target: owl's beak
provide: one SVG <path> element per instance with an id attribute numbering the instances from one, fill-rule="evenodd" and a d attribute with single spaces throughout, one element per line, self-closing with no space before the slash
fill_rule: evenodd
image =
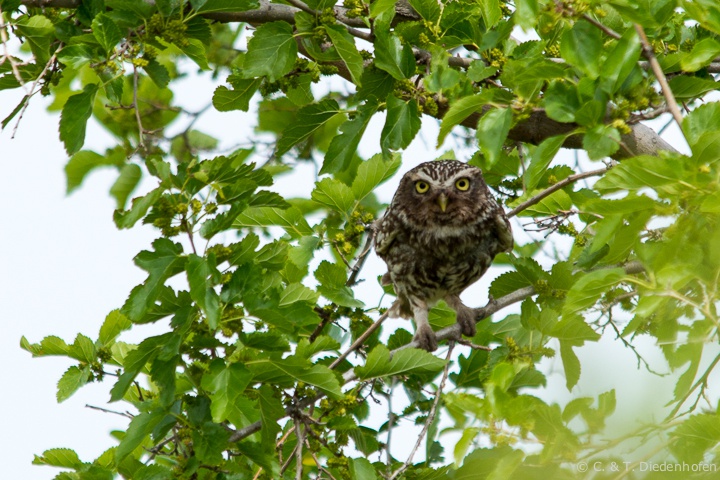
<path id="1" fill-rule="evenodd" d="M 441 193 L 438 197 L 437 200 L 442 212 L 444 213 L 446 211 L 448 203 L 448 197 L 445 193 Z"/>

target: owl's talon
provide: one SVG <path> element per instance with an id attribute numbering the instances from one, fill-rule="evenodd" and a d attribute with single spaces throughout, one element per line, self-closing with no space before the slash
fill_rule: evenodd
<path id="1" fill-rule="evenodd" d="M 475 314 L 474 310 L 469 308 L 460 309 L 457 313 L 457 322 L 461 328 L 462 334 L 468 337 L 474 337 L 476 333 L 476 329 Z"/>
<path id="2" fill-rule="evenodd" d="M 437 339 L 433 330 L 429 325 L 421 325 L 417 330 L 414 336 L 413 340 L 418 343 L 418 347 L 429 352 L 435 351 L 438 347 Z"/>

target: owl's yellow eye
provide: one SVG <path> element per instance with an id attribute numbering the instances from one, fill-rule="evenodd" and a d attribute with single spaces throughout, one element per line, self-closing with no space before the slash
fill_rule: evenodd
<path id="1" fill-rule="evenodd" d="M 456 181 L 455 185 L 458 190 L 462 191 L 466 191 L 468 190 L 470 186 L 470 182 L 468 178 L 461 178 Z"/>
<path id="2" fill-rule="evenodd" d="M 422 194 L 426 193 L 429 189 L 430 188 L 428 183 L 424 181 L 417 181 L 415 184 L 415 188 L 418 193 Z"/>

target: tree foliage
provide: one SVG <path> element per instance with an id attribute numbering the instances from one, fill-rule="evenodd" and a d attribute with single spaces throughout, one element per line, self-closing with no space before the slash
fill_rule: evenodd
<path id="1" fill-rule="evenodd" d="M 59 134 L 69 157 L 66 168 L 68 193 L 77 188 L 94 168 L 114 168 L 118 177 L 110 192 L 118 202 L 114 220 L 120 230 L 151 223 L 160 236 L 134 259 L 148 277 L 102 322 L 97 336 L 78 335 L 71 344 L 55 336 L 20 344 L 34 356 L 66 356 L 72 363 L 58 383 L 57 401 L 64 401 L 88 382 L 108 382 L 110 399 L 133 411 L 133 419 L 98 459 L 80 459 L 70 448 L 49 449 L 34 462 L 63 468 L 57 479 L 143 479 L 346 478 L 584 478 L 645 477 L 646 471 L 582 471 L 578 466 L 655 460 L 716 466 L 720 436 L 720 403 L 707 392 L 717 361 L 720 254 L 720 104 L 706 97 L 719 88 L 720 12 L 715 0 L 516 0 L 397 1 L 255 0 L 1 0 L 3 43 L 23 40 L 21 52 L 0 59 L 0 89 L 26 88 L 18 107 L 6 107 L 2 127 L 21 122 L 23 111 L 36 94 L 51 96 L 53 110 L 60 111 Z M 368 305 L 355 296 L 367 251 L 368 226 L 384 209 L 373 191 L 401 168 L 401 153 L 421 131 L 421 117 L 440 119 L 438 143 L 467 144 L 469 162 L 480 167 L 511 214 L 542 233 L 498 260 L 511 267 L 489 287 L 494 301 L 478 310 L 478 336 L 458 343 L 452 312 L 440 305 L 431 312 L 431 322 L 450 345 L 439 357 L 412 347 L 410 330 L 402 328 L 382 337 L 380 297 Z M 562 405 L 540 399 L 547 378 L 539 362 L 558 353 L 570 391 L 584 373 L 576 350 L 606 333 L 639 356 L 637 343 L 649 338 L 658 344 L 670 369 L 679 373 L 666 416 L 615 438 L 603 428 L 608 417 L 621 408 L 612 389 L 596 398 L 578 397 Z M 226 80 L 212 95 L 215 110 L 256 112 L 255 134 L 241 140 L 248 144 L 219 156 L 217 138 L 192 128 L 198 112 L 185 112 L 174 103 L 173 91 L 180 79 L 199 70 Z M 288 198 L 272 188 L 276 178 L 303 161 L 316 161 L 319 173 L 310 198 Z M 641 122 L 670 112 L 680 124 L 689 152 L 682 155 Z M 401 419 L 421 426 L 416 457 L 395 458 L 388 440 Z M 369 419 L 373 400 L 405 395 L 410 403 L 377 428 Z M 115 140 L 103 153 L 84 149 L 87 122 L 92 118 L 110 132 Z M 371 121 L 385 117 L 374 157 L 361 159 L 357 149 Z M 147 322 L 163 325 L 165 332 L 132 345 L 121 340 L 123 332 Z M 585 151 L 588 161 L 566 164 L 556 157 L 562 146 Z M 130 200 L 142 179 L 153 178 L 153 188 Z M 645 438 L 662 437 L 650 454 L 639 448 Z M 441 427 L 459 440 L 439 442 Z M 716 470 L 699 470 L 696 478 L 715 478 Z M 518 40 L 521 29 L 535 39 Z M 181 120 L 190 126 L 176 134 Z"/>

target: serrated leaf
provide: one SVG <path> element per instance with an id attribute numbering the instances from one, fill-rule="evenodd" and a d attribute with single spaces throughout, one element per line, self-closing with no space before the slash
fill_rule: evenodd
<path id="1" fill-rule="evenodd" d="M 213 270 L 206 259 L 194 254 L 189 254 L 185 268 L 190 288 L 190 295 L 204 313 L 212 332 L 216 329 L 220 320 L 220 303 L 218 293 L 213 289 L 213 284 L 210 278 Z"/>
<path id="2" fill-rule="evenodd" d="M 361 380 L 365 380 L 387 376 L 414 373 L 430 373 L 439 372 L 445 366 L 445 361 L 423 350 L 417 349 L 404 349 L 397 352 L 391 358 L 389 349 L 380 343 L 369 353 L 365 365 L 361 366 L 355 367 L 355 372 Z"/>
<path id="3" fill-rule="evenodd" d="M 341 125 L 339 129 L 341 133 L 332 138 L 329 146 L 321 169 L 319 174 L 334 173 L 338 173 L 344 171 L 351 162 L 357 153 L 357 149 L 369 122 L 379 107 L 375 102 L 369 102 L 358 107 L 356 115 Z"/>
<path id="4" fill-rule="evenodd" d="M 115 199 L 118 210 L 124 208 L 128 198 L 135 189 L 140 181 L 142 174 L 141 168 L 137 165 L 132 163 L 129 163 L 123 166 L 118 177 L 115 182 L 111 187 L 109 192 Z"/>
<path id="5" fill-rule="evenodd" d="M 248 50 L 244 60 L 243 69 L 243 75 L 247 78 L 262 76 L 267 76 L 270 82 L 275 82 L 293 68 L 297 55 L 297 45 L 293 36 L 293 27 L 288 23 L 281 20 L 260 25 L 248 43 Z"/>
<path id="6" fill-rule="evenodd" d="M 410 46 L 402 44 L 399 38 L 388 30 L 382 29 L 376 29 L 375 51 L 375 59 L 374 63 L 376 67 L 388 73 L 397 80 L 403 80 L 409 78 L 415 71 L 415 60 Z"/>
<path id="7" fill-rule="evenodd" d="M 102 12 L 94 17 L 92 24 L 92 34 L 108 55 L 112 52 L 123 37 L 122 33 L 116 23 L 107 15 Z"/>
<path id="8" fill-rule="evenodd" d="M 568 390 L 571 390 L 578 382 L 581 372 L 581 365 L 579 360 L 572 348 L 572 343 L 561 341 L 560 344 L 560 352 L 566 379 L 566 386 Z"/>
<path id="9" fill-rule="evenodd" d="M 712 62 L 720 53 L 720 42 L 712 38 L 704 38 L 696 43 L 693 47 L 691 52 L 680 60 L 683 71 L 690 72 L 694 72 Z"/>
<path id="10" fill-rule="evenodd" d="M 315 201 L 332 209 L 346 216 L 352 209 L 355 203 L 355 198 L 350 187 L 338 180 L 331 178 L 326 178 L 316 183 L 310 197 Z"/>
<path id="11" fill-rule="evenodd" d="M 132 325 L 129 319 L 118 310 L 114 310 L 108 314 L 100 329 L 98 341 L 104 347 L 109 346 L 117 337 L 122 332 L 130 329 Z"/>
<path id="12" fill-rule="evenodd" d="M 192 38 L 186 38 L 184 42 L 176 45 L 184 54 L 200 67 L 201 70 L 210 70 L 205 47 L 200 40 Z"/>
<path id="13" fill-rule="evenodd" d="M 83 44 L 78 44 L 74 45 L 67 45 L 57 52 L 57 57 L 60 62 L 75 69 L 78 69 L 89 62 L 96 57 L 96 49 L 89 45 Z"/>
<path id="14" fill-rule="evenodd" d="M 478 122 L 476 133 L 480 149 L 486 158 L 489 165 L 495 164 L 499 158 L 500 152 L 510 130 L 512 123 L 512 110 L 509 108 L 496 108 L 485 113 Z"/>
<path id="15" fill-rule="evenodd" d="M 387 114 L 386 121 L 381 133 L 381 146 L 384 152 L 391 150 L 397 150 L 406 148 L 414 138 L 420 129 L 421 122 L 416 101 L 412 99 L 407 102 L 398 98 L 391 94 L 387 100 Z"/>
<path id="16" fill-rule="evenodd" d="M 307 360 L 294 357 L 289 357 L 285 359 L 272 360 L 264 359 L 252 363 L 258 372 L 257 379 L 264 382 L 283 381 L 291 379 L 315 386 L 324 392 L 330 397 L 334 399 L 338 399 L 342 397 L 342 393 L 340 389 L 340 385 L 334 372 L 327 367 L 319 364 L 311 365 Z"/>
<path id="17" fill-rule="evenodd" d="M 350 458 L 348 467 L 351 480 L 377 480 L 375 469 L 367 458 Z"/>
<path id="18" fill-rule="evenodd" d="M 235 82 L 232 91 L 224 86 L 218 86 L 213 95 L 212 101 L 214 106 L 218 111 L 225 112 L 235 110 L 248 111 L 250 101 L 262 82 L 260 79 L 248 79 Z"/>
<path id="19" fill-rule="evenodd" d="M 136 265 L 149 273 L 147 280 L 142 284 L 134 288 L 121 310 L 131 321 L 139 321 L 154 304 L 161 292 L 167 279 L 183 271 L 185 260 L 182 256 L 182 246 L 165 238 L 159 238 L 152 243 L 154 251 L 142 251 L 133 259 Z"/>
<path id="20" fill-rule="evenodd" d="M 279 420 L 286 415 L 285 411 L 280 400 L 275 395 L 272 388 L 268 385 L 263 385 L 257 390 L 258 394 L 258 406 L 260 411 L 262 428 L 261 431 L 262 444 L 268 447 L 274 447 L 277 435 L 281 430 Z"/>
<path id="21" fill-rule="evenodd" d="M 280 209 L 272 207 L 255 207 L 247 209 L 234 220 L 233 228 L 254 227 L 280 226 L 289 234 L 294 238 L 299 238 L 312 235 L 313 231 L 305 219 L 300 210 L 295 207 L 291 207 L 287 209 Z"/>
<path id="22" fill-rule="evenodd" d="M 115 451 L 115 458 L 118 465 L 139 446 L 150 434 L 165 416 L 165 412 L 161 410 L 155 410 L 151 412 L 144 412 L 137 415 L 131 420 L 125 435 Z"/>
<path id="23" fill-rule="evenodd" d="M 160 63 L 154 58 L 145 58 L 148 63 L 142 67 L 154 83 L 160 88 L 166 88 L 171 80 L 170 75 L 166 67 Z"/>
<path id="24" fill-rule="evenodd" d="M 281 156 L 293 147 L 304 141 L 318 129 L 329 121 L 340 112 L 339 107 L 336 101 L 331 99 L 327 99 L 317 103 L 308 105 L 298 110 L 295 121 L 288 126 L 283 132 L 277 146 L 276 155 Z"/>
<path id="25" fill-rule="evenodd" d="M 363 58 L 359 53 L 352 37 L 344 26 L 336 25 L 328 25 L 325 29 L 329 38 L 335 47 L 338 54 L 347 67 L 353 81 L 357 87 L 361 87 L 361 79 L 363 72 Z"/>
<path id="26" fill-rule="evenodd" d="M 527 190 L 533 190 L 544 175 L 549 165 L 555 157 L 567 137 L 563 135 L 551 137 L 543 141 L 532 153 L 529 166 L 525 174 L 525 182 Z"/>
<path id="27" fill-rule="evenodd" d="M 383 183 L 390 178 L 396 173 L 402 162 L 400 155 L 394 155 L 388 160 L 384 160 L 382 155 L 378 154 L 359 164 L 356 175 L 351 187 L 353 195 L 358 202 L 362 201 L 369 194 L 379 185 Z"/>
<path id="28" fill-rule="evenodd" d="M 313 304 L 316 302 L 319 296 L 317 292 L 299 283 L 294 283 L 287 286 L 283 291 L 278 302 L 278 307 L 286 306 L 296 302 L 305 302 Z"/>
<path id="29" fill-rule="evenodd" d="M 620 281 L 625 275 L 623 268 L 614 268 L 597 270 L 586 274 L 576 281 L 570 290 L 567 295 L 565 304 L 563 308 L 563 315 L 572 314 L 583 310 L 593 305 L 599 298 L 604 293 L 608 291 Z"/>
<path id="30" fill-rule="evenodd" d="M 235 409 L 239 408 L 238 403 L 238 399 L 243 396 L 243 393 L 252 378 L 252 374 L 242 363 L 232 363 L 226 366 L 221 360 L 217 360 L 212 363 L 209 372 L 202 376 L 202 388 L 210 392 L 211 404 L 211 412 L 213 421 L 219 423 L 232 418 L 236 417 Z"/>
<path id="31" fill-rule="evenodd" d="M 455 126 L 459 124 L 469 116 L 478 111 L 488 102 L 486 97 L 482 95 L 471 95 L 460 98 L 453 103 L 443 117 L 441 124 L 437 142 L 437 149 L 443 144 L 446 137 Z"/>
<path id="32" fill-rule="evenodd" d="M 57 392 L 56 396 L 58 403 L 60 403 L 67 399 L 81 387 L 87 383 L 90 377 L 90 369 L 87 365 L 81 369 L 76 366 L 70 367 L 63 375 L 58 382 L 57 387 Z"/>
<path id="33" fill-rule="evenodd" d="M 144 196 L 133 199 L 132 204 L 130 209 L 124 211 L 116 210 L 113 215 L 113 219 L 116 225 L 120 229 L 131 228 L 135 223 L 145 216 L 150 207 L 154 205 L 163 194 L 166 188 L 162 185 Z"/>
<path id="34" fill-rule="evenodd" d="M 614 48 L 609 52 L 600 72 L 601 74 L 601 87 L 608 93 L 612 94 L 619 90 L 634 68 L 638 68 L 637 63 L 641 54 L 641 46 L 639 37 L 634 28 L 629 28 L 617 42 Z"/>
<path id="35" fill-rule="evenodd" d="M 339 265 L 333 264 L 327 261 L 322 261 L 313 274 L 320 284 L 317 288 L 318 292 L 330 301 L 342 306 L 353 308 L 360 308 L 364 306 L 364 303 L 354 298 L 354 294 L 352 290 L 344 284 L 347 282 L 347 274 L 344 268 Z"/>
<path id="36" fill-rule="evenodd" d="M 569 345 L 575 346 L 579 346 L 583 345 L 585 341 L 597 341 L 601 336 L 596 332 L 584 321 L 582 317 L 575 315 L 566 315 L 556 324 L 552 328 L 548 334 L 552 336 L 564 341 Z"/>
<path id="37" fill-rule="evenodd" d="M 70 96 L 63 107 L 59 124 L 59 129 L 60 139 L 63 143 L 68 154 L 71 155 L 77 152 L 82 148 L 85 139 L 87 122 L 92 113 L 92 107 L 98 88 L 98 84 L 89 84 L 84 87 L 83 92 Z"/>
<path id="38" fill-rule="evenodd" d="M 583 148 L 587 151 L 588 155 L 591 160 L 597 160 L 608 157 L 617 151 L 620 147 L 620 134 L 617 129 L 608 125 L 596 125 L 587 130 L 583 138 Z"/>
<path id="39" fill-rule="evenodd" d="M 195 0 L 190 2 L 198 13 L 223 12 L 234 12 L 258 9 L 261 6 L 257 0 Z"/>
<path id="40" fill-rule="evenodd" d="M 40 457 L 36 455 L 32 463 L 35 465 L 46 465 L 64 468 L 77 469 L 81 467 L 83 463 L 80 459 L 75 451 L 65 448 L 55 448 L 44 451 Z"/>
<path id="41" fill-rule="evenodd" d="M 560 50 L 562 57 L 590 78 L 594 79 L 598 77 L 600 73 L 600 67 L 599 62 L 603 45 L 600 30 L 586 21 L 576 21 L 571 29 L 564 31 L 560 45 Z"/>

